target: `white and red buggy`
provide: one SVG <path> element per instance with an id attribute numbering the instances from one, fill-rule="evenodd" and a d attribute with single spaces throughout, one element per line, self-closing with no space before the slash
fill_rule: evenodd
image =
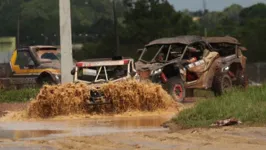
<path id="1" fill-rule="evenodd" d="M 112 58 L 109 58 L 91 59 L 86 60 L 78 62 L 77 61 L 75 68 L 70 72 L 73 76 L 74 83 L 86 83 L 91 85 L 95 87 L 96 89 L 100 87 L 102 83 L 113 82 L 117 82 L 125 80 L 132 78 L 137 78 L 137 75 L 134 62 L 134 59 L 130 58 L 116 57 Z M 103 94 L 98 92 L 99 91 L 91 91 L 91 98 L 87 101 L 90 105 L 97 104 L 109 104 L 112 103 L 105 98 L 104 98 Z"/>

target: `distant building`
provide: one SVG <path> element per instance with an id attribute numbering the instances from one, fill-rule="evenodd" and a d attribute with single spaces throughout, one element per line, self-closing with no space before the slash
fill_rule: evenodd
<path id="1" fill-rule="evenodd" d="M 16 49 L 16 38 L 14 37 L 0 37 L 0 52 L 8 51 L 12 51 Z"/>
<path id="2" fill-rule="evenodd" d="M 192 18 L 193 22 L 197 22 L 200 21 L 201 18 L 199 17 L 194 17 Z"/>

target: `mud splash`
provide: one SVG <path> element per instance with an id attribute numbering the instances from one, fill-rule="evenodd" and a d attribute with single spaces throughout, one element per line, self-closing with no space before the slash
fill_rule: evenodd
<path id="1" fill-rule="evenodd" d="M 104 105 L 98 106 L 96 110 L 89 106 L 88 106 L 86 101 L 90 98 L 90 90 L 94 88 L 84 84 L 70 84 L 55 86 L 44 86 L 43 88 L 37 96 L 36 99 L 31 102 L 28 108 L 27 113 L 30 118 L 48 118 L 57 116 L 61 115 L 80 114 L 111 114 L 109 113 L 117 114 L 124 113 L 130 111 L 136 111 L 153 112 L 159 110 L 166 110 L 171 107 L 178 108 L 178 104 L 175 102 L 173 100 L 161 86 L 150 82 L 138 82 L 134 80 L 130 80 L 117 83 L 111 83 L 103 84 L 99 90 L 112 102 L 112 105 Z"/>
<path id="2" fill-rule="evenodd" d="M 50 118 L 31 118 L 27 115 L 27 111 L 11 112 L 7 113 L 5 116 L 1 117 L 0 118 L 0 123 L 3 122 L 7 122 L 26 121 L 32 122 L 35 121 L 65 121 L 74 120 L 93 119 L 115 119 L 113 118 L 121 119 L 133 117 L 149 117 L 153 118 L 154 117 L 169 116 L 173 116 L 179 113 L 182 109 L 170 108 L 172 109 L 164 110 L 159 110 L 152 112 L 133 111 L 129 111 L 124 113 L 118 114 L 100 114 L 96 115 L 86 114 L 75 114 L 63 115 Z"/>

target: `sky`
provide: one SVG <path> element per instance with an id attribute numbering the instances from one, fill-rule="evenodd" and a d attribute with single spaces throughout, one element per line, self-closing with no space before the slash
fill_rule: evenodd
<path id="1" fill-rule="evenodd" d="M 261 2 L 266 4 L 266 0 L 206 0 L 207 5 L 207 9 L 213 11 L 211 10 L 217 11 L 222 10 L 227 7 L 231 5 L 232 4 L 239 4 L 243 6 L 243 7 L 247 7 L 257 3 Z M 193 11 L 203 9 L 203 0 L 167 0 L 174 6 L 176 10 L 181 10 L 188 9 Z"/>

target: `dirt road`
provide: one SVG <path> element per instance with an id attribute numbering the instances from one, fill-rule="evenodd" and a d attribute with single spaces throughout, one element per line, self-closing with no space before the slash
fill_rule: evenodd
<path id="1" fill-rule="evenodd" d="M 54 141 L 46 141 L 32 142 L 38 144 L 51 145 L 59 149 L 78 149 L 82 150 L 91 149 L 97 149 L 101 150 L 106 149 L 148 149 L 146 150 L 153 149 L 167 149 L 167 150 L 171 149 L 186 150 L 190 149 L 207 150 L 215 150 L 219 149 L 230 150 L 264 150 L 266 147 L 266 129 L 262 128 L 235 129 L 230 128 L 224 128 L 226 129 L 199 130 L 201 131 L 194 130 L 190 130 L 184 131 L 177 133 L 169 133 L 165 131 L 160 132 L 146 133 L 141 132 L 139 133 L 126 133 L 114 134 L 91 137 L 73 137 L 61 139 Z"/>
<path id="2" fill-rule="evenodd" d="M 134 114 L 130 114 L 131 117 L 90 117 L 81 119 L 69 116 L 68 117 L 55 120 L 29 121 L 6 121 L 0 123 L 0 150 L 4 149 L 21 150 L 25 149 L 29 150 L 33 149 L 52 150 L 85 150 L 89 149 L 98 150 L 115 150 L 119 149 L 123 150 L 127 149 L 131 150 L 139 149 L 148 150 L 152 149 L 157 150 L 167 150 L 171 149 L 186 150 L 190 149 L 207 150 L 260 150 L 266 149 L 266 128 L 244 128 L 228 127 L 216 129 L 199 129 L 181 130 L 174 132 L 160 126 L 164 122 L 170 119 L 175 114 L 164 114 L 152 116 L 142 115 L 134 116 Z M 9 105 L 5 105 L 11 108 L 16 108 Z"/>
<path id="3" fill-rule="evenodd" d="M 150 150 L 168 150 L 172 149 L 185 150 L 193 149 L 204 150 L 262 150 L 266 149 L 266 128 L 246 128 L 242 129 L 230 128 L 223 128 L 225 129 L 193 130 L 189 130 L 172 133 L 168 133 L 168 131 L 142 132 L 138 132 L 116 133 L 93 136 L 76 136 L 52 139 L 43 140 L 17 141 L 1 142 L 0 145 L 3 148 L 7 148 L 8 146 L 19 149 L 24 148 L 32 148 L 36 147 L 49 150 L 49 149 L 70 150 L 86 150 L 90 149 L 97 150 L 119 150 L 117 149 L 126 150 L 124 149 L 133 150 L 137 149 Z"/>

